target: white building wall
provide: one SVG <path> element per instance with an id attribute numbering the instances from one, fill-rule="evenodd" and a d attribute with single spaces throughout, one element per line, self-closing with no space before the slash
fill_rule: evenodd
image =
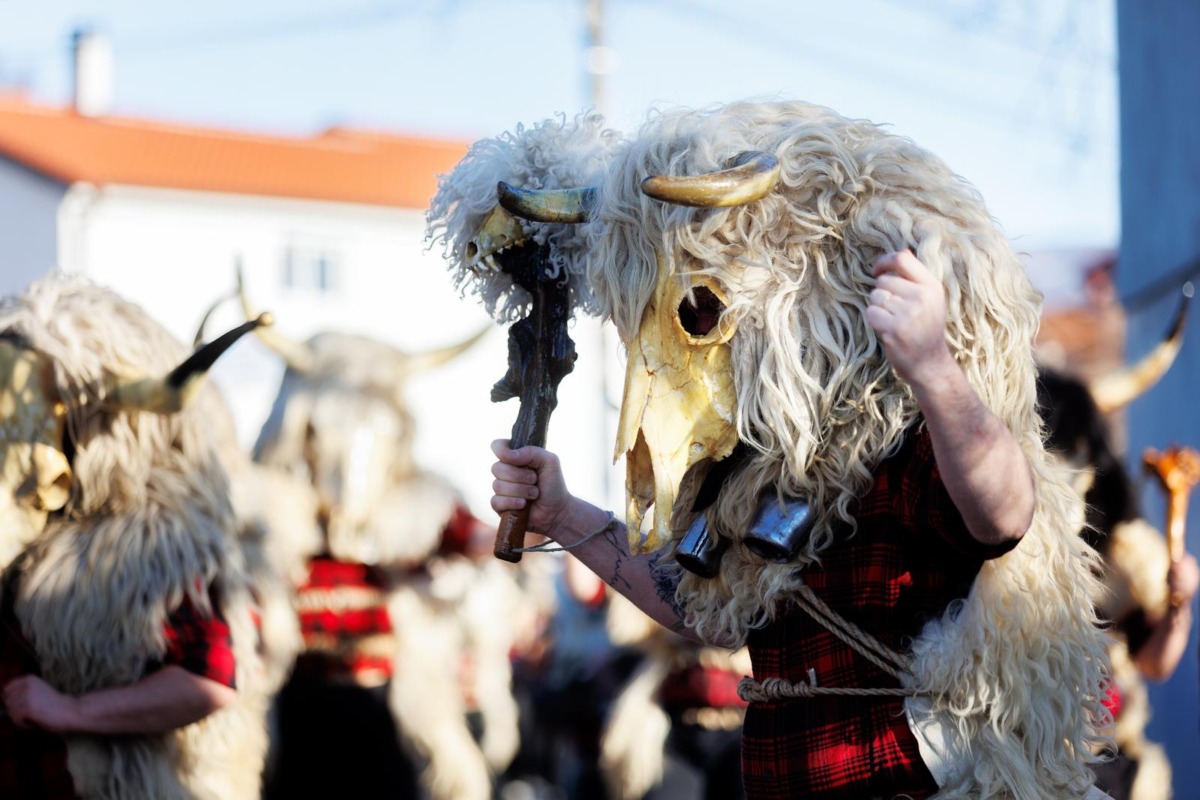
<path id="1" fill-rule="evenodd" d="M 0 296 L 17 292 L 57 265 L 56 245 L 57 213 L 66 189 L 62 184 L 47 178 L 5 158 L 0 156 Z"/>
<path id="2" fill-rule="evenodd" d="M 241 258 L 249 294 L 258 308 L 274 312 L 280 332 L 300 339 L 322 330 L 339 330 L 373 336 L 413 352 L 457 342 L 490 324 L 495 330 L 458 361 L 412 381 L 409 399 L 419 426 L 415 440 L 418 460 L 457 483 L 478 515 L 490 521 L 492 439 L 509 436 L 518 403 L 491 404 L 490 389 L 506 370 L 506 331 L 494 324 L 473 299 L 459 298 L 439 252 L 425 252 L 423 212 L 354 205 L 109 186 L 77 206 L 75 242 L 63 245 L 80 255 L 73 267 L 143 306 L 179 337 L 189 342 L 207 306 L 234 287 L 234 262 Z M 562 454 L 571 490 L 600 503 L 619 503 L 624 480 L 611 469 L 612 411 L 601 394 L 604 361 L 598 323 L 585 320 L 572 332 L 580 355 L 576 368 L 561 384 L 560 403 L 550 425 L 550 445 Z M 233 405 L 243 443 L 251 447 L 278 387 L 283 365 L 254 339 L 238 344 L 215 368 L 212 376 Z M 289 245 L 336 254 L 332 289 L 284 286 L 284 252 Z M 238 304 L 230 301 L 210 320 L 209 338 L 241 321 Z M 620 385 L 611 391 L 618 402 Z"/>

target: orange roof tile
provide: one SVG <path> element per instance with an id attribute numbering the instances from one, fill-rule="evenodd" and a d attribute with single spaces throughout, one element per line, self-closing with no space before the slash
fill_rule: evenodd
<path id="1" fill-rule="evenodd" d="M 465 153 L 468 144 L 349 129 L 335 129 L 313 138 L 291 138 L 183 126 L 116 117 L 84 117 L 71 110 L 37 106 L 14 96 L 0 96 L 0 154 L 63 183 L 115 184 L 336 201 L 424 209 L 436 190 L 437 175 L 450 171 Z"/>

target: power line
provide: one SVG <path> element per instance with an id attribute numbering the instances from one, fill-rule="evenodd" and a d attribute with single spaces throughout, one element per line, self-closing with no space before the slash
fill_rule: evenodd
<path id="1" fill-rule="evenodd" d="M 932 70 L 915 79 L 896 70 L 894 64 L 886 64 L 864 57 L 865 49 L 851 49 L 826 44 L 820 39 L 812 38 L 801 41 L 788 33 L 786 28 L 764 26 L 755 18 L 687 0 L 655 0 L 644 5 L 676 11 L 685 18 L 699 22 L 726 35 L 735 36 L 798 62 L 816 62 L 823 66 L 836 65 L 839 76 L 850 76 L 874 84 L 888 84 L 908 93 L 917 94 L 927 101 L 932 99 L 978 121 L 988 118 L 1018 133 L 1011 114 L 990 103 L 979 93 L 963 92 L 935 83 L 935 79 L 928 77 Z M 1077 139 L 1077 128 L 1065 128 L 1050 132 L 1043 126 L 1033 134 L 1049 142 L 1048 132 L 1055 133 L 1055 142 L 1060 137 L 1073 144 Z M 1018 131 L 1028 137 L 1028 129 Z"/>

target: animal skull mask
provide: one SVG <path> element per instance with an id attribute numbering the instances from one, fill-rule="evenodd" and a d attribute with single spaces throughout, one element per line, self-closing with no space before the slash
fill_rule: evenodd
<path id="1" fill-rule="evenodd" d="M 728 456 L 737 445 L 736 399 L 729 343 L 736 333 L 736 323 L 725 314 L 729 296 L 716 280 L 692 268 L 672 273 L 663 254 L 659 253 L 655 294 L 643 314 L 641 325 L 633 340 L 625 342 L 628 352 L 626 381 L 617 434 L 616 457 L 626 454 L 627 527 L 631 552 L 649 552 L 664 546 L 671 538 L 671 515 L 687 470 L 704 460 L 718 461 Z M 768 153 L 747 152 L 735 158 L 725 170 L 695 177 L 649 176 L 641 184 L 642 193 L 666 203 L 707 208 L 736 206 L 757 201 L 773 189 L 781 173 L 777 160 Z M 655 506 L 653 525 L 643 540 L 641 526 L 649 505 Z"/>
<path id="2" fill-rule="evenodd" d="M 0 339 L 0 525 L 4 531 L 0 548 L 4 564 L 44 528 L 49 513 L 60 509 L 67 503 L 71 481 L 71 468 L 62 448 L 65 426 L 65 407 L 56 397 L 49 361 L 34 351 L 20 347 L 10 341 Z"/>
<path id="3" fill-rule="evenodd" d="M 615 458 L 626 455 L 627 526 L 632 552 L 650 552 L 665 544 L 670 534 L 670 518 L 680 484 L 687 470 L 704 459 L 716 461 L 728 456 L 737 444 L 735 413 L 736 404 L 728 343 L 737 327 L 721 315 L 727 302 L 723 290 L 713 279 L 693 273 L 673 274 L 663 267 L 661 255 L 655 296 L 645 310 L 642 325 L 632 341 L 627 341 L 628 358 L 623 399 L 618 426 Z M 654 523 L 643 543 L 640 529 L 649 506 L 654 505 Z"/>
<path id="4" fill-rule="evenodd" d="M 4 565 L 45 528 L 49 514 L 63 509 L 69 500 L 73 477 L 70 461 L 66 453 L 67 407 L 56 386 L 53 362 L 40 353 L 22 345 L 20 340 L 0 335 L 0 566 Z M 209 368 L 238 338 L 257 327 L 270 324 L 270 315 L 263 315 L 197 349 L 189 358 L 163 378 L 113 378 L 103 390 L 104 402 L 109 408 L 169 415 L 178 412 L 194 399 Z"/>
<path id="5" fill-rule="evenodd" d="M 737 327 L 724 313 L 728 297 L 718 282 L 694 269 L 672 274 L 664 255 L 659 252 L 656 289 L 635 336 L 624 342 L 628 355 L 624 393 L 618 426 L 615 460 L 626 455 L 626 520 L 631 552 L 649 552 L 664 546 L 671 536 L 670 518 L 686 472 L 703 460 L 718 461 L 730 455 L 738 441 L 735 416 L 736 400 L 729 343 Z M 777 160 L 768 153 L 747 152 L 735 158 L 727 169 L 695 177 L 648 176 L 641 184 L 644 194 L 664 202 L 695 207 L 727 207 L 757 201 L 773 189 L 781 172 Z M 523 190 L 500 184 L 501 203 L 516 216 L 540 222 L 582 222 L 596 202 L 597 190 L 591 187 L 569 190 Z M 655 506 L 654 521 L 643 542 L 642 524 L 648 509 Z M 472 239 L 476 258 L 483 247 Z"/>

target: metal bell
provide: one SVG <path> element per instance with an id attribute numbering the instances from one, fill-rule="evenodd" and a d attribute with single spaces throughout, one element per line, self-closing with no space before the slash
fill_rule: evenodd
<path id="1" fill-rule="evenodd" d="M 791 560 L 799 550 L 802 543 L 814 525 L 814 516 L 808 503 L 799 499 L 790 499 L 781 506 L 774 496 L 763 498 L 753 524 L 742 540 L 745 546 L 754 554 L 768 561 L 782 563 Z"/>
<path id="2" fill-rule="evenodd" d="M 692 523 L 678 545 L 675 558 L 682 567 L 703 578 L 714 578 L 718 573 L 721 559 L 729 545 L 729 539 L 711 534 L 708 528 L 706 514 L 699 514 Z"/>

